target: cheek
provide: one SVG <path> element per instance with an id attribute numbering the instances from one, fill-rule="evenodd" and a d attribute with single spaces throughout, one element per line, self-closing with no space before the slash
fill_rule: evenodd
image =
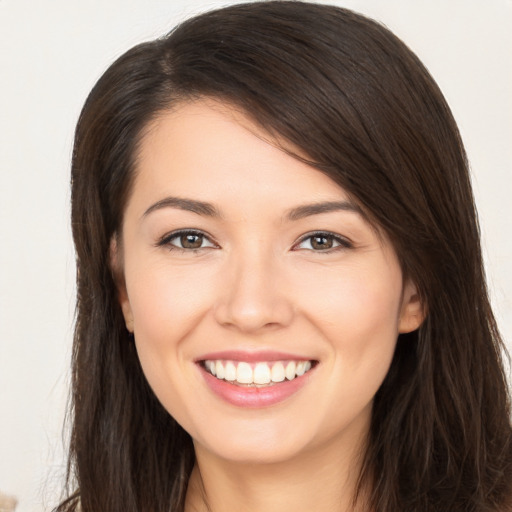
<path id="1" fill-rule="evenodd" d="M 388 371 L 394 351 L 398 334 L 400 305 L 401 301 L 401 274 L 398 268 L 381 265 L 346 268 L 328 274 L 319 271 L 316 275 L 310 273 L 302 282 L 303 289 L 310 292 L 298 292 L 297 296 L 308 297 L 308 302 L 301 305 L 320 335 L 327 343 L 332 354 L 328 364 L 332 365 L 333 379 L 342 379 L 344 388 L 354 390 L 360 393 L 365 388 L 370 395 L 376 391 Z"/>
<path id="2" fill-rule="evenodd" d="M 397 268 L 381 265 L 347 266 L 340 268 L 329 269 L 321 268 L 314 272 L 302 273 L 301 288 L 296 292 L 296 296 L 305 298 L 303 305 L 304 310 L 309 310 L 317 319 L 317 323 L 330 330 L 336 329 L 355 336 L 373 329 L 386 327 L 397 334 L 401 295 L 401 274 Z"/>
<path id="3" fill-rule="evenodd" d="M 193 378 L 192 372 L 196 369 L 190 362 L 197 354 L 191 341 L 197 338 L 197 333 L 203 325 L 220 286 L 218 269 L 213 265 L 170 263 L 165 256 L 149 258 L 143 254 L 139 257 L 134 249 L 125 263 L 125 274 L 127 289 L 134 320 L 134 332 L 139 360 L 148 382 L 164 405 L 172 404 L 179 410 L 186 407 L 182 398 L 187 396 L 189 389 L 183 389 L 183 376 Z"/>
<path id="4" fill-rule="evenodd" d="M 327 348 L 328 355 L 323 362 L 328 383 L 324 388 L 326 392 L 316 397 L 318 411 L 327 411 L 319 421 L 334 436 L 340 429 L 340 425 L 348 425 L 356 418 L 369 415 L 373 399 L 388 372 L 393 356 L 398 335 L 398 316 L 401 294 L 401 278 L 399 273 L 371 271 L 354 270 L 350 272 L 338 272 L 323 280 L 320 275 L 311 275 L 302 282 L 304 289 L 310 290 L 308 304 L 302 307 L 310 313 L 309 319 Z"/>
<path id="5" fill-rule="evenodd" d="M 188 330 L 193 328 L 210 300 L 208 278 L 200 269 L 194 270 L 158 263 L 131 275 L 127 268 L 127 290 L 135 322 L 135 331 L 156 344 L 160 342 L 166 346 L 185 336 Z"/>
<path id="6" fill-rule="evenodd" d="M 191 375 L 193 367 L 190 363 L 190 347 L 187 341 L 200 322 L 211 300 L 208 286 L 198 286 L 199 281 L 204 283 L 207 277 L 204 273 L 157 262 L 154 266 L 133 265 L 127 264 L 125 270 L 128 294 L 133 314 L 135 341 L 139 360 L 148 383 L 162 404 L 188 431 L 193 432 L 193 427 L 188 420 L 193 414 L 193 406 L 187 398 L 192 391 L 189 384 L 194 381 Z M 130 273 L 131 268 L 137 270 Z"/>

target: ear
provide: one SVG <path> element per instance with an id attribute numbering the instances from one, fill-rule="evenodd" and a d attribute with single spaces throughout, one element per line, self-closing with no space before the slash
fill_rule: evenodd
<path id="1" fill-rule="evenodd" d="M 118 298 L 122 311 L 124 317 L 127 330 L 132 334 L 134 331 L 134 319 L 126 287 L 123 268 L 122 251 L 116 235 L 114 235 L 111 240 L 109 252 L 109 260 L 112 273 L 117 290 Z"/>
<path id="2" fill-rule="evenodd" d="M 407 281 L 404 288 L 399 320 L 399 333 L 409 333 L 419 328 L 426 316 L 426 307 L 421 298 L 414 283 Z"/>

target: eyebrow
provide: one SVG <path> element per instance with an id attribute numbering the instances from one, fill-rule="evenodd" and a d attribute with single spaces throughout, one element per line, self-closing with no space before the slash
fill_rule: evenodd
<path id="1" fill-rule="evenodd" d="M 222 218 L 221 213 L 213 204 L 197 200 L 175 197 L 166 197 L 150 206 L 143 214 L 143 218 L 155 211 L 165 208 L 174 208 L 192 212 L 204 216 L 215 218 Z M 362 211 L 357 205 L 350 201 L 328 201 L 303 205 L 289 209 L 285 215 L 285 218 L 290 221 L 295 221 L 310 216 L 338 211 L 342 211 L 353 212 L 362 215 Z"/>
<path id="2" fill-rule="evenodd" d="M 363 213 L 361 209 L 355 204 L 350 201 L 327 201 L 324 202 L 309 204 L 296 207 L 288 211 L 286 215 L 286 219 L 293 221 L 301 219 L 310 216 L 324 213 L 328 213 L 338 211 L 342 211 L 353 212 L 362 215 Z"/>
<path id="3" fill-rule="evenodd" d="M 147 216 L 154 211 L 166 208 L 174 208 L 192 212 L 202 216 L 215 217 L 221 217 L 219 210 L 215 206 L 210 203 L 196 200 L 174 197 L 167 197 L 155 203 L 144 212 L 143 217 Z"/>

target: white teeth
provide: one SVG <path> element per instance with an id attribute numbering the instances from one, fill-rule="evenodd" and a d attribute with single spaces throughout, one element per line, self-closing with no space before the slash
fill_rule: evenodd
<path id="1" fill-rule="evenodd" d="M 244 362 L 239 362 L 236 373 L 237 377 L 237 382 L 244 384 L 249 384 L 253 383 L 253 372 L 251 367 L 248 363 Z"/>
<path id="2" fill-rule="evenodd" d="M 206 367 L 212 375 L 216 376 L 216 366 L 215 362 L 210 360 L 211 361 L 206 361 Z"/>
<path id="3" fill-rule="evenodd" d="M 219 379 L 246 385 L 263 385 L 282 382 L 285 380 L 292 381 L 295 377 L 301 376 L 312 368 L 312 362 L 307 360 L 296 361 L 257 362 L 254 366 L 247 362 L 243 362 L 216 360 L 206 360 L 203 367 L 211 374 Z"/>
<path id="4" fill-rule="evenodd" d="M 217 361 L 215 364 L 216 377 L 219 379 L 224 379 L 225 377 L 225 372 L 224 367 L 221 361 Z"/>
<path id="5" fill-rule="evenodd" d="M 225 380 L 229 381 L 233 381 L 237 380 L 237 369 L 233 363 L 231 362 L 227 362 L 225 366 Z"/>
<path id="6" fill-rule="evenodd" d="M 287 365 L 285 371 L 285 375 L 288 380 L 292 380 L 295 378 L 296 374 L 296 364 L 294 361 L 290 361 Z"/>
<path id="7" fill-rule="evenodd" d="M 269 367 L 266 363 L 257 363 L 254 369 L 254 373 L 253 378 L 255 384 L 266 384 L 270 383 L 271 379 L 271 371 Z"/>
<path id="8" fill-rule="evenodd" d="M 278 362 L 273 365 L 271 373 L 272 382 L 281 382 L 285 380 L 285 370 L 283 364 L 280 362 Z"/>

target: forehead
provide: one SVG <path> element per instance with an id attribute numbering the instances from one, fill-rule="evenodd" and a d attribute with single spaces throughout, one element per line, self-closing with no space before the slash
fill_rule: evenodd
<path id="1" fill-rule="evenodd" d="M 252 199 L 260 195 L 269 204 L 272 198 L 284 201 L 296 201 L 299 195 L 308 196 L 309 200 L 330 200 L 349 199 L 348 194 L 328 176 L 288 153 L 290 149 L 264 131 L 241 112 L 228 105 L 211 100 L 201 100 L 181 104 L 172 110 L 160 113 L 148 126 L 140 142 L 136 168 L 135 191 L 153 195 L 168 193 L 176 195 L 193 193 L 195 198 L 205 200 L 219 199 L 228 200 L 243 197 Z"/>

